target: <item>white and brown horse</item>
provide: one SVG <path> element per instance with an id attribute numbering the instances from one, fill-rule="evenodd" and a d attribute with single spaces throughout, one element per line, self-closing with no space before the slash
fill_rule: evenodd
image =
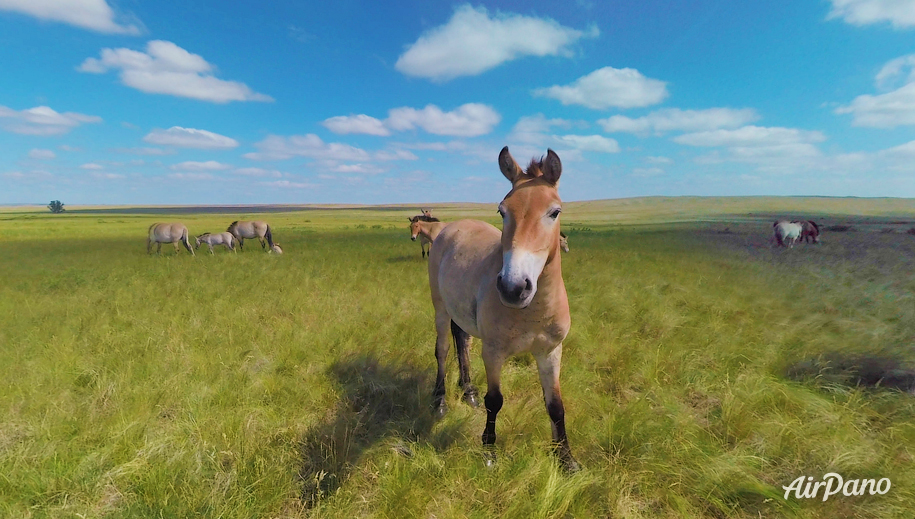
<path id="1" fill-rule="evenodd" d="M 176 254 L 180 253 L 179 242 L 194 256 L 194 251 L 191 247 L 189 240 L 188 228 L 184 224 L 178 223 L 154 223 L 148 228 L 147 249 L 147 253 L 150 254 L 152 243 L 157 243 L 157 254 L 160 254 L 162 243 L 171 243 L 175 246 Z"/>
<path id="2" fill-rule="evenodd" d="M 233 221 L 227 229 L 227 232 L 231 233 L 237 241 L 240 249 L 243 250 L 244 239 L 258 239 L 264 250 L 269 244 L 271 251 L 274 246 L 271 227 L 266 222 L 260 221 Z"/>
<path id="3" fill-rule="evenodd" d="M 214 246 L 223 245 L 229 250 L 236 252 L 234 236 L 228 232 L 224 232 L 220 233 L 205 233 L 196 237 L 195 242 L 195 250 L 199 249 L 202 242 L 208 245 L 210 254 L 214 254 Z"/>
<path id="4" fill-rule="evenodd" d="M 775 237 L 778 245 L 790 248 L 794 246 L 796 242 L 800 239 L 803 229 L 802 225 L 798 222 L 790 222 L 786 220 L 774 221 L 773 225 Z"/>
<path id="5" fill-rule="evenodd" d="M 427 246 L 431 255 L 431 245 L 442 229 L 448 224 L 440 221 L 426 221 L 416 218 L 411 218 L 410 221 L 411 240 L 416 241 L 419 237 L 423 257 L 425 258 L 427 254 Z"/>
<path id="6" fill-rule="evenodd" d="M 496 419 L 503 403 L 500 381 L 503 364 L 511 356 L 529 351 L 536 360 L 547 412 L 551 421 L 554 449 L 563 467 L 570 471 L 578 471 L 579 465 L 572 455 L 566 433 L 564 409 L 559 383 L 562 343 L 570 328 L 570 315 L 567 295 L 562 277 L 559 247 L 561 201 L 557 191 L 561 170 L 560 158 L 550 149 L 541 162 L 533 161 L 524 172 L 504 147 L 499 156 L 499 168 L 513 186 L 497 209 L 503 219 L 503 232 L 482 221 L 464 220 L 449 224 L 434 241 L 428 268 L 432 301 L 435 310 L 437 375 L 433 397 L 436 411 L 445 413 L 445 362 L 450 345 L 449 330 L 455 341 L 460 372 L 459 384 L 463 389 L 465 402 L 476 405 L 477 392 L 470 381 L 468 353 L 472 336 L 480 338 L 488 389 L 484 398 L 487 416 L 482 442 L 487 448 L 487 465 L 495 461 Z"/>

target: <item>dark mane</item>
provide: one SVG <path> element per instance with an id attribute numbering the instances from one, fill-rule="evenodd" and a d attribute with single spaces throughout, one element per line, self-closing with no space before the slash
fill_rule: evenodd
<path id="1" fill-rule="evenodd" d="M 238 223 L 238 221 L 234 221 L 228 226 L 227 231 L 227 232 L 231 232 L 232 227 L 236 226 Z"/>
<path id="2" fill-rule="evenodd" d="M 441 221 L 438 218 L 430 216 L 422 215 L 418 215 L 411 218 L 411 223 L 414 223 L 418 221 L 429 222 L 437 222 Z"/>
<path id="3" fill-rule="evenodd" d="M 532 159 L 530 163 L 525 171 L 525 174 L 532 177 L 537 177 L 542 176 L 542 169 L 541 171 L 542 160 L 538 161 L 537 159 Z"/>
<path id="4" fill-rule="evenodd" d="M 204 232 L 206 233 L 201 233 L 203 234 L 196 236 L 199 238 L 205 236 L 207 236 L 211 234 L 210 232 Z"/>

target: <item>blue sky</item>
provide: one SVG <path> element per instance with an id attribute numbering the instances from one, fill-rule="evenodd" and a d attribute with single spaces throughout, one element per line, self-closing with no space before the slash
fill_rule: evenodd
<path id="1" fill-rule="evenodd" d="M 395 2 L 340 0 L 333 2 L 158 2 L 87 0 L 0 0 L 0 203 L 43 203 L 56 198 L 67 204 L 412 203 L 454 201 L 496 202 L 508 189 L 495 161 L 506 144 L 520 164 L 553 148 L 564 162 L 561 195 L 566 201 L 653 195 L 798 195 L 915 197 L 915 0 L 611 1 Z"/>

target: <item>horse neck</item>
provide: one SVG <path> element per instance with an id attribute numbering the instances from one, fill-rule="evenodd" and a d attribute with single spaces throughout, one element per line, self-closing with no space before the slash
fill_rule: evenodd
<path id="1" fill-rule="evenodd" d="M 537 283 L 538 285 L 538 292 L 544 290 L 549 293 L 560 288 L 564 290 L 564 282 L 562 278 L 561 263 L 561 256 L 558 243 L 553 248 L 545 264 Z"/>

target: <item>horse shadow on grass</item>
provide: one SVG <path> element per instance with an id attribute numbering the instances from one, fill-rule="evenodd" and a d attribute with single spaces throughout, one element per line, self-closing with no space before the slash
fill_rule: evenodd
<path id="1" fill-rule="evenodd" d="M 410 445 L 422 441 L 437 450 L 443 450 L 459 438 L 458 424 L 432 431 L 435 420 L 431 410 L 431 385 L 428 368 L 420 369 L 407 363 L 382 361 L 373 355 L 361 355 L 337 361 L 328 368 L 328 373 L 340 388 L 341 396 L 335 407 L 328 412 L 328 418 L 305 433 L 300 446 L 302 461 L 300 476 L 302 483 L 301 500 L 304 506 L 311 508 L 324 498 L 333 495 L 346 481 L 367 450 L 379 444 L 386 444 L 401 456 L 413 457 Z"/>

